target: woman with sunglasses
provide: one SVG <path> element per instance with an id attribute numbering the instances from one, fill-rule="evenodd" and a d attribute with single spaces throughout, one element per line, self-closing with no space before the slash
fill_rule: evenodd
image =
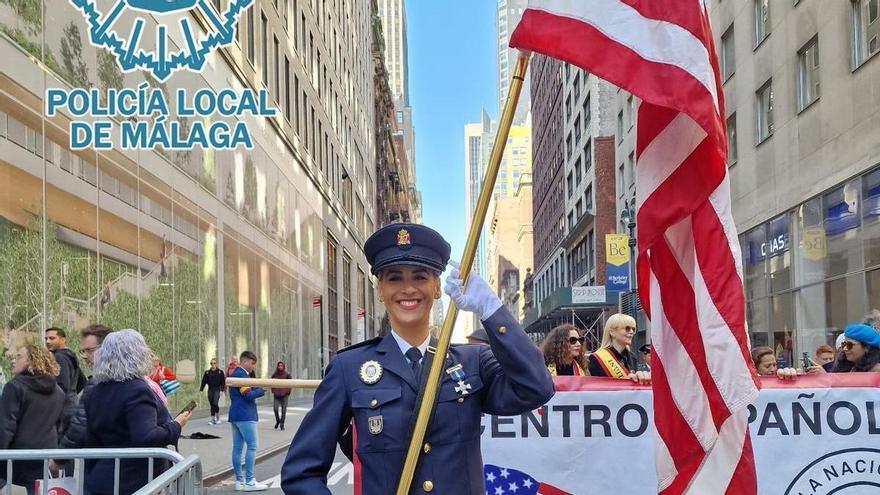
<path id="1" fill-rule="evenodd" d="M 638 383 L 647 384 L 651 381 L 650 372 L 642 371 L 637 371 L 637 358 L 631 349 L 632 339 L 636 330 L 636 322 L 631 316 L 618 313 L 608 318 L 605 325 L 600 349 L 590 355 L 589 360 L 589 374 L 593 376 L 606 377 L 618 379 L 629 379 Z"/>
<path id="2" fill-rule="evenodd" d="M 851 372 L 880 372 L 880 333 L 871 326 L 864 324 L 850 324 L 844 330 L 844 340 L 841 346 L 842 350 L 832 368 L 832 373 Z"/>
<path id="3" fill-rule="evenodd" d="M 552 329 L 542 343 L 542 350 L 546 364 L 551 376 L 587 376 L 587 364 L 583 347 L 585 339 L 574 325 L 568 324 L 563 324 Z"/>

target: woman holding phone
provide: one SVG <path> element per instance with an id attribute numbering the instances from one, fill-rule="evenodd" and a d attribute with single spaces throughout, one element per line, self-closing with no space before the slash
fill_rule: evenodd
<path id="1" fill-rule="evenodd" d="M 153 392 L 145 377 L 152 370 L 151 353 L 140 333 L 130 328 L 109 334 L 96 354 L 93 372 L 94 387 L 86 400 L 85 407 L 88 419 L 86 446 L 92 448 L 166 447 L 177 443 L 183 427 L 190 420 L 191 412 L 185 410 L 172 421 L 166 406 Z M 148 460 L 121 460 L 118 492 L 114 492 L 114 459 L 86 461 L 85 487 L 88 493 L 96 495 L 130 495 L 145 485 L 148 478 Z M 154 464 L 154 477 L 169 467 L 167 462 L 157 460 Z"/>

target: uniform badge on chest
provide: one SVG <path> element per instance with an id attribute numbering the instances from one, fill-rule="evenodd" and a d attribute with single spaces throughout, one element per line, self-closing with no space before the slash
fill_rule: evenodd
<path id="1" fill-rule="evenodd" d="M 365 384 L 370 385 L 377 383 L 380 379 L 383 373 L 383 369 L 380 363 L 374 360 L 370 360 L 363 363 L 360 368 L 359 373 L 360 378 Z"/>
<path id="2" fill-rule="evenodd" d="M 383 430 L 383 415 L 373 416 L 368 418 L 368 422 L 369 432 L 374 435 L 380 434 Z"/>
<path id="3" fill-rule="evenodd" d="M 461 364 L 457 364 L 445 370 L 453 382 L 458 383 L 454 390 L 463 396 L 469 394 L 469 390 L 472 388 L 471 385 L 464 382 L 465 377 L 465 373 Z"/>

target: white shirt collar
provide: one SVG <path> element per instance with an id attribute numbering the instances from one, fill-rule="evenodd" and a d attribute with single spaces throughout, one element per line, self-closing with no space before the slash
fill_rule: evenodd
<path id="1" fill-rule="evenodd" d="M 391 334 L 400 348 L 401 352 L 409 363 L 409 358 L 406 357 L 406 352 L 413 346 L 410 344 L 400 336 L 392 329 Z M 426 353 L 430 342 L 431 337 L 430 332 L 424 342 L 418 346 L 417 346 L 421 353 L 423 357 Z"/>

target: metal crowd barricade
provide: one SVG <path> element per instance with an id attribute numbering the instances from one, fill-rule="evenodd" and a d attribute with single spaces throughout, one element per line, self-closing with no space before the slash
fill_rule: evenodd
<path id="1" fill-rule="evenodd" d="M 165 472 L 134 493 L 134 495 L 151 495 L 162 494 L 185 495 L 200 495 L 203 493 L 202 484 L 202 467 L 198 456 L 190 455 L 182 461 L 173 465 L 170 469 Z"/>
<path id="2" fill-rule="evenodd" d="M 115 448 L 113 449 L 42 449 L 0 450 L 0 479 L 6 480 L 6 484 L 0 491 L 1 495 L 12 495 L 13 461 L 42 461 L 43 473 L 40 495 L 47 495 L 49 482 L 52 478 L 49 471 L 49 461 L 74 461 L 74 472 L 72 476 L 76 481 L 78 495 L 84 495 L 85 460 L 114 459 L 114 495 L 119 495 L 119 481 L 121 461 L 125 459 L 147 459 L 147 484 L 137 492 L 139 495 L 156 494 L 170 487 L 171 493 L 185 495 L 202 495 L 202 469 L 200 459 L 195 454 L 184 459 L 179 453 L 163 448 Z M 158 477 L 154 477 L 154 465 L 156 460 L 164 460 L 172 463 L 172 467 Z"/>

